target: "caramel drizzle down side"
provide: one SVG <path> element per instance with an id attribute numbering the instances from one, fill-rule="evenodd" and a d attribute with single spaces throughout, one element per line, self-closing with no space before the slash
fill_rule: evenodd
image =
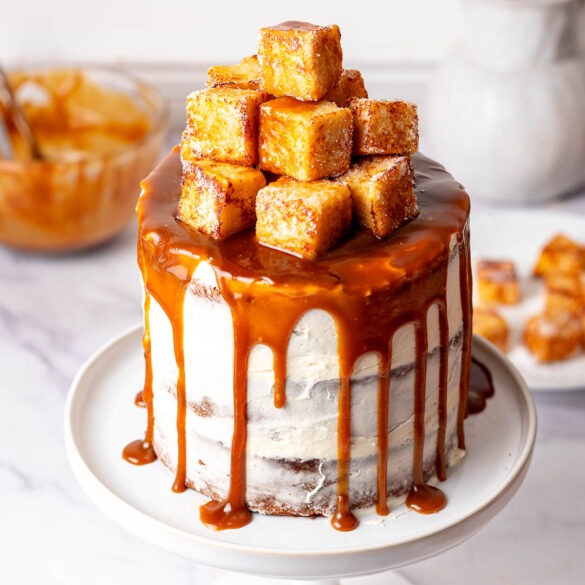
<path id="1" fill-rule="evenodd" d="M 235 302 L 228 285 L 224 280 L 219 287 L 224 298 L 230 306 L 232 313 L 234 344 L 233 388 L 234 426 L 231 449 L 229 491 L 227 497 L 220 501 L 211 501 L 200 507 L 200 519 L 208 527 L 218 530 L 238 528 L 243 527 L 251 521 L 252 517 L 246 502 L 246 456 L 247 434 L 247 379 L 249 358 L 251 347 L 249 336 L 248 319 L 245 312 L 245 306 Z"/>
<path id="2" fill-rule="evenodd" d="M 387 483 L 388 465 L 388 435 L 389 431 L 388 424 L 390 393 L 391 389 L 390 382 L 390 374 L 392 358 L 392 337 L 389 341 L 387 351 L 380 354 L 379 361 L 377 408 L 377 442 L 378 456 L 377 479 L 377 493 L 376 510 L 379 515 L 387 515 L 389 511 L 387 503 L 388 491 Z"/>
<path id="3" fill-rule="evenodd" d="M 142 465 L 150 463 L 157 459 L 153 444 L 154 420 L 154 413 L 152 401 L 152 371 L 151 350 L 150 327 L 149 315 L 150 305 L 150 296 L 146 291 L 144 299 L 144 314 L 145 318 L 143 338 L 142 339 L 145 363 L 145 377 L 143 389 L 135 398 L 135 404 L 140 406 L 144 405 L 147 409 L 147 429 L 143 440 L 136 440 L 130 443 L 124 448 L 122 456 L 127 461 L 135 465 Z"/>

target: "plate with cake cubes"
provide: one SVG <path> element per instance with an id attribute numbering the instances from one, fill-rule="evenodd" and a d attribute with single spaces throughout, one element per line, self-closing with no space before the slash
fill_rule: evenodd
<path id="1" fill-rule="evenodd" d="M 497 212 L 482 211 L 472 218 L 472 243 L 475 292 L 474 297 L 474 332 L 485 337 L 505 353 L 522 373 L 531 389 L 550 391 L 571 391 L 585 388 L 585 250 L 585 219 L 578 216 L 539 210 L 509 211 Z"/>
<path id="2" fill-rule="evenodd" d="M 174 493 L 198 494 L 194 515 L 172 514 L 173 533 L 191 523 L 200 549 L 213 555 L 229 549 L 234 557 L 269 550 L 269 558 L 288 558 L 282 547 L 303 555 L 315 553 L 320 574 L 342 570 L 319 565 L 327 555 L 373 547 L 379 550 L 430 535 L 446 548 L 475 530 L 510 498 L 527 470 L 534 434 L 533 408 L 517 372 L 478 341 L 472 355 L 469 196 L 443 166 L 418 152 L 418 108 L 401 100 L 370 100 L 360 72 L 343 69 L 339 27 L 289 22 L 259 30 L 257 53 L 235 65 L 210 68 L 207 88 L 193 91 L 186 100 L 187 123 L 181 141 L 144 180 L 138 206 L 138 258 L 144 293 L 141 366 L 131 379 L 144 381 L 139 398 L 146 432 L 116 452 L 115 469 L 135 478 L 124 489 L 118 480 L 97 479 L 134 503 L 136 482 L 146 482 L 138 500 L 143 513 L 160 516 L 143 497 L 161 484 L 152 477 L 166 469 Z M 505 438 L 499 470 L 477 493 L 478 498 L 469 509 L 470 494 L 450 500 L 448 494 L 462 479 L 468 444 L 481 445 L 466 435 L 468 410 L 490 425 L 480 410 L 507 403 L 519 423 Z M 69 435 L 70 450 L 80 473 L 91 485 L 86 456 L 103 457 L 92 448 L 82 454 L 85 439 L 73 435 Z M 395 513 L 419 518 L 404 533 L 379 533 L 368 526 L 383 525 Z M 107 369 L 111 347 L 76 381 L 72 394 L 83 393 L 87 378 Z M 70 398 L 68 417 L 73 429 L 84 415 L 83 399 Z M 135 363 L 136 332 L 119 340 L 120 361 L 124 350 Z M 293 574 L 298 565 L 286 569 L 262 568 L 263 573 Z M 172 493 L 177 501 L 167 511 L 180 509 L 187 499 Z M 116 437 L 126 430 L 122 418 L 116 418 Z M 494 399 L 490 371 L 501 384 Z M 263 526 L 274 520 L 274 541 Z M 324 529 L 332 534 L 325 549 L 321 545 Z M 116 500 L 96 488 L 108 506 Z M 465 532 L 452 527 L 467 519 Z M 298 540 L 289 539 L 291 521 Z"/>

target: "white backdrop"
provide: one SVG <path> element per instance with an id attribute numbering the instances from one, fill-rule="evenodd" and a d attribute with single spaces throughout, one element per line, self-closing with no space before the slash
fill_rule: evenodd
<path id="1" fill-rule="evenodd" d="M 8 66 L 31 60 L 36 61 L 158 63 L 208 63 L 233 62 L 237 56 L 255 53 L 256 31 L 260 26 L 274 24 L 286 20 L 306 20 L 321 24 L 339 23 L 342 33 L 342 41 L 347 64 L 368 62 L 409 64 L 435 62 L 449 49 L 461 25 L 461 0 L 358 0 L 346 1 L 290 0 L 286 2 L 254 0 L 104 0 L 90 3 L 67 0 L 34 1 L 18 0 L 0 0 L 0 59 Z"/>

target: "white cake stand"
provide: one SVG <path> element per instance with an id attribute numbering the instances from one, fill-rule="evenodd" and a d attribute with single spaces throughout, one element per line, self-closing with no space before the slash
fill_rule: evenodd
<path id="1" fill-rule="evenodd" d="M 353 532 L 343 533 L 333 530 L 327 519 L 309 519 L 255 515 L 253 522 L 240 530 L 213 532 L 203 526 L 198 519 L 198 507 L 205 499 L 190 489 L 180 495 L 171 491 L 172 478 L 160 463 L 135 468 L 121 459 L 121 451 L 127 443 L 144 435 L 145 410 L 134 406 L 133 398 L 142 385 L 143 365 L 140 326 L 124 333 L 100 350 L 82 369 L 74 380 L 66 403 L 65 422 L 65 439 L 70 462 L 79 481 L 91 499 L 115 521 L 130 531 L 167 550 L 201 563 L 232 571 L 221 580 L 222 585 L 283 583 L 282 579 L 312 581 L 321 585 L 339 583 L 338 578 L 362 577 L 348 581 L 355 585 L 390 585 L 408 583 L 401 576 L 386 571 L 430 557 L 456 546 L 475 533 L 507 504 L 519 487 L 528 469 L 536 434 L 536 417 L 534 404 L 525 383 L 506 358 L 485 341 L 474 338 L 473 355 L 488 366 L 493 376 L 496 392 L 483 413 L 467 418 L 466 425 L 468 453 L 462 463 L 448 473 L 448 480 L 440 486 L 448 498 L 448 506 L 436 515 L 420 515 L 401 505 L 385 518 L 370 511 L 358 512 L 360 526 Z"/>

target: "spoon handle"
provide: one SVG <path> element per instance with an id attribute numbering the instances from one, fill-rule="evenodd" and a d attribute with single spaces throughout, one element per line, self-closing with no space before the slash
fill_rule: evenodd
<path id="1" fill-rule="evenodd" d="M 17 130 L 24 138 L 33 159 L 42 159 L 42 155 L 37 141 L 24 112 L 16 99 L 4 70 L 0 66 L 0 86 L 4 91 L 7 101 L 6 107 L 8 115 L 11 116 Z M 3 120 L 2 119 L 0 133 L 0 147 L 4 153 L 4 141 L 6 141 L 8 146 L 7 152 L 12 154 L 10 158 L 14 157 L 13 149 L 10 146 L 10 142 L 7 130 Z"/>

